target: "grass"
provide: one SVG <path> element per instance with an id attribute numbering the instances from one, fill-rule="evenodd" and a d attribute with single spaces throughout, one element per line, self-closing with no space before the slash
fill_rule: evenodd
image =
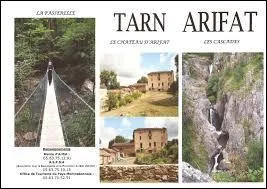
<path id="1" fill-rule="evenodd" d="M 218 77 L 220 78 L 219 83 L 219 88 L 218 97 L 221 98 L 225 93 L 230 92 L 239 91 L 239 94 L 243 97 L 250 93 L 256 81 L 264 79 L 263 78 L 263 54 L 261 53 L 255 53 L 255 54 L 251 59 L 246 62 L 239 62 L 236 66 L 231 69 L 227 68 L 223 70 L 222 74 Z M 246 81 L 250 78 L 248 77 L 251 77 L 249 82 Z M 249 74 L 250 76 L 247 75 Z"/>
<path id="2" fill-rule="evenodd" d="M 156 92 L 148 91 L 148 92 L 144 94 L 139 98 L 126 105 L 114 110 L 108 111 L 101 114 L 103 116 L 119 116 L 121 115 L 134 116 L 178 116 L 178 100 L 177 96 L 173 95 L 172 93 L 164 92 Z"/>

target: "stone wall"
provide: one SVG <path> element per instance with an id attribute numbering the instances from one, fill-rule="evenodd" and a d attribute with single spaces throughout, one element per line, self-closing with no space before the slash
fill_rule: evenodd
<path id="1" fill-rule="evenodd" d="M 101 181 L 117 181 L 122 182 L 141 181 L 162 182 L 178 182 L 178 165 L 176 164 L 162 164 L 160 165 L 124 165 L 126 166 L 118 165 L 112 165 L 100 166 L 100 177 Z"/>

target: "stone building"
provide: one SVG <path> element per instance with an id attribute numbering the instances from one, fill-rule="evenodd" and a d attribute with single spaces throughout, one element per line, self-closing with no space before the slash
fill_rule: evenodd
<path id="1" fill-rule="evenodd" d="M 129 143 L 114 143 L 111 147 L 113 150 L 114 148 L 119 150 L 120 152 L 120 156 L 123 157 L 133 156 L 135 155 L 135 151 L 134 144 L 133 142 Z"/>
<path id="2" fill-rule="evenodd" d="M 171 86 L 174 81 L 174 73 L 171 69 L 171 71 L 166 71 L 150 72 L 148 75 L 148 89 L 154 91 L 167 91 L 169 90 Z"/>
<path id="3" fill-rule="evenodd" d="M 111 154 L 110 154 L 103 149 L 100 149 L 100 165 L 105 165 L 113 163 L 112 162 Z"/>
<path id="4" fill-rule="evenodd" d="M 111 162 L 111 163 L 117 161 L 119 159 L 120 153 L 113 149 L 107 148 L 102 148 L 102 150 L 103 150 L 110 154 Z"/>
<path id="5" fill-rule="evenodd" d="M 133 134 L 135 151 L 136 153 L 141 152 L 152 153 L 157 152 L 163 148 L 165 146 L 166 146 L 168 139 L 167 129 L 165 128 L 139 128 L 134 130 Z"/>

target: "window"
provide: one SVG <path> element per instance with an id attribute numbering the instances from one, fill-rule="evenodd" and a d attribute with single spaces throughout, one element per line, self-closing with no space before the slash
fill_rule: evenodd
<path id="1" fill-rule="evenodd" d="M 153 87 L 153 82 L 152 84 L 152 89 Z"/>
<path id="2" fill-rule="evenodd" d="M 156 142 L 154 142 L 154 147 L 156 147 Z"/>
<path id="3" fill-rule="evenodd" d="M 160 86 L 160 83 L 158 83 L 158 86 Z"/>
<path id="4" fill-rule="evenodd" d="M 148 132 L 149 139 L 151 140 L 152 136 L 152 133 L 150 129 Z"/>
<path id="5" fill-rule="evenodd" d="M 168 86 L 170 86 L 170 83 L 168 83 Z"/>
<path id="6" fill-rule="evenodd" d="M 140 147 L 142 150 L 142 143 L 140 143 Z"/>
<path id="7" fill-rule="evenodd" d="M 149 147 L 151 147 L 151 143 L 149 143 Z"/>
<path id="8" fill-rule="evenodd" d="M 141 141 L 141 136 L 139 137 L 140 139 Z"/>
<path id="9" fill-rule="evenodd" d="M 162 81 L 162 86 L 164 86 L 164 83 Z"/>

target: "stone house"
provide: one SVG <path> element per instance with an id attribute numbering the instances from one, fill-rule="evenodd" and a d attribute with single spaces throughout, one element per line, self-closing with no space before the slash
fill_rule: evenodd
<path id="1" fill-rule="evenodd" d="M 174 81 L 174 73 L 171 69 L 171 71 L 166 71 L 150 72 L 148 75 L 148 89 L 152 91 L 168 91 L 173 83 Z"/>
<path id="2" fill-rule="evenodd" d="M 107 165 L 112 163 L 111 155 L 103 149 L 100 149 L 100 165 Z"/>
<path id="3" fill-rule="evenodd" d="M 134 156 L 135 154 L 135 150 L 134 143 L 132 142 L 130 143 L 114 143 L 111 147 L 113 150 L 114 148 L 119 150 L 120 152 L 120 156 L 123 157 Z"/>
<path id="4" fill-rule="evenodd" d="M 168 137 L 167 130 L 166 128 L 138 128 L 133 131 L 134 145 L 135 151 L 136 153 L 140 152 L 151 153 L 157 152 L 163 148 L 164 147 L 165 147 L 168 141 Z"/>
<path id="5" fill-rule="evenodd" d="M 108 148 L 103 148 L 103 150 L 110 154 L 111 159 L 111 163 L 117 161 L 119 159 L 120 153 L 112 149 Z"/>

